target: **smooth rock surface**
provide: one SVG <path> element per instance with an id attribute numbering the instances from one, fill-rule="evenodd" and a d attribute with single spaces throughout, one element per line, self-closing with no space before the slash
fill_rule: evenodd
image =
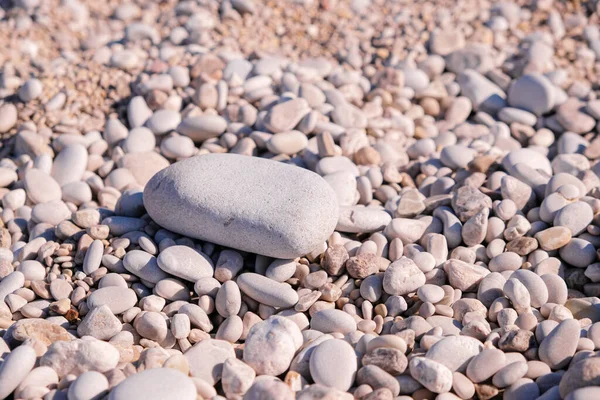
<path id="1" fill-rule="evenodd" d="M 174 369 L 168 368 L 156 368 L 143 371 L 127 378 L 113 389 L 110 393 L 108 400 L 196 400 L 196 388 L 192 380 L 182 373 Z"/>
<path id="2" fill-rule="evenodd" d="M 234 248 L 278 258 L 293 258 L 310 252 L 326 239 L 333 231 L 337 222 L 338 211 L 333 190 L 320 178 L 309 171 L 272 161 L 235 155 L 213 154 L 193 158 L 177 163 L 154 176 L 144 190 L 144 203 L 151 217 L 159 224 L 172 231 Z"/>
<path id="3" fill-rule="evenodd" d="M 324 342 L 317 346 L 310 357 L 310 370 L 311 376 L 315 382 L 329 387 L 333 387 L 346 392 L 353 384 L 357 368 L 357 358 L 353 348 L 347 342 L 337 339 L 332 339 Z"/>
<path id="4" fill-rule="evenodd" d="M 208 258 L 188 246 L 183 246 L 175 245 L 164 250 L 158 255 L 157 260 L 158 265 L 163 271 L 189 281 L 195 282 L 203 278 L 212 277 L 214 272 L 211 263 Z"/>

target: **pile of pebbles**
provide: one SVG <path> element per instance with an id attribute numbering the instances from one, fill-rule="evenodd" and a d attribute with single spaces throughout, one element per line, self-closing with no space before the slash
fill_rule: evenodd
<path id="1" fill-rule="evenodd" d="M 143 1 L 18 0 L 2 3 L 0 26 L 0 100 L 0 398 L 58 400 L 330 399 L 399 400 L 507 399 L 584 400 L 600 397 L 600 1 L 509 1 L 296 0 L 282 3 L 255 0 Z"/>

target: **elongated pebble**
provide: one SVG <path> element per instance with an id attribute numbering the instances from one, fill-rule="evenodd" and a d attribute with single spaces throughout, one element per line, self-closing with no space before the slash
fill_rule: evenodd
<path id="1" fill-rule="evenodd" d="M 114 314 L 120 314 L 134 306 L 137 302 L 137 297 L 134 291 L 130 289 L 114 286 L 110 286 L 98 289 L 92 293 L 90 295 L 87 299 L 87 304 L 90 309 L 104 305 L 107 305 Z"/>
<path id="2" fill-rule="evenodd" d="M 186 246 L 172 246 L 160 252 L 157 258 L 158 267 L 169 274 L 174 275 L 186 280 L 194 282 L 200 279 L 213 276 L 213 267 L 211 262 L 207 257 L 191 248 Z"/>
<path id="3" fill-rule="evenodd" d="M 344 334 L 353 333 L 356 329 L 356 321 L 348 314 L 343 311 L 335 309 L 326 309 L 319 311 L 312 316 L 311 323 L 311 329 L 326 333 L 338 332 Z"/>
<path id="4" fill-rule="evenodd" d="M 238 276 L 237 283 L 241 291 L 258 302 L 274 307 L 288 308 L 294 306 L 298 301 L 298 294 L 287 284 L 281 283 L 258 274 L 252 273 L 245 273 Z"/>
<path id="5" fill-rule="evenodd" d="M 33 347 L 25 345 L 21 345 L 12 351 L 0 366 L 0 398 L 7 398 L 18 386 L 26 377 L 28 373 L 32 370 L 36 362 L 36 353 Z"/>
<path id="6" fill-rule="evenodd" d="M 141 250 L 134 250 L 127 253 L 123 259 L 123 265 L 128 271 L 145 280 L 152 283 L 156 283 L 163 279 L 165 279 L 169 276 L 161 269 L 160 270 L 156 257 Z"/>

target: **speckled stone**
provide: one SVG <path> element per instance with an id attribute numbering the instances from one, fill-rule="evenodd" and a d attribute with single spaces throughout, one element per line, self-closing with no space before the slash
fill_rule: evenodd
<path id="1" fill-rule="evenodd" d="M 177 163 L 155 175 L 146 186 L 144 193 L 144 205 L 155 222 L 168 229 L 181 234 L 242 250 L 278 258 L 293 258 L 309 253 L 326 240 L 336 227 L 338 212 L 335 193 L 324 180 L 312 172 L 292 166 L 263 159 L 230 154 L 210 154 L 196 157 Z"/>

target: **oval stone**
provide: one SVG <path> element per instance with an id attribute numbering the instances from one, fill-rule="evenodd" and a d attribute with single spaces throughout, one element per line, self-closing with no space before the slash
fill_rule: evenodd
<path id="1" fill-rule="evenodd" d="M 188 117 L 182 120 L 176 130 L 183 135 L 190 137 L 194 142 L 200 142 L 210 138 L 216 137 L 223 133 L 227 127 L 227 123 L 225 119 L 220 116 L 212 115 L 199 115 L 201 116 Z"/>
<path id="2" fill-rule="evenodd" d="M 157 173 L 147 184 L 144 191 L 144 206 L 155 222 L 170 230 L 187 236 L 238 249 L 277 258 L 294 258 L 311 252 L 327 239 L 336 226 L 338 214 L 336 195 L 323 179 L 310 171 L 293 166 L 264 159 L 231 154 L 209 154 L 195 157 L 179 162 Z"/>
<path id="3" fill-rule="evenodd" d="M 114 388 L 110 393 L 108 400 L 132 400 L 136 399 L 155 400 L 166 400 L 170 399 L 185 400 L 196 400 L 196 388 L 192 380 L 181 372 L 171 368 L 154 368 L 145 370 L 139 373 L 130 376 Z"/>
<path id="4" fill-rule="evenodd" d="M 466 336 L 448 336 L 437 342 L 430 348 L 426 354 L 427 358 L 440 362 L 452 371 L 464 372 L 466 369 L 471 359 L 481 352 L 483 348 L 483 344 L 474 338 Z"/>
<path id="5" fill-rule="evenodd" d="M 123 264 L 126 269 L 133 274 L 151 283 L 156 283 L 163 279 L 169 278 L 168 276 L 159 266 L 155 257 L 141 250 L 133 250 L 128 252 L 123 259 Z"/>
<path id="6" fill-rule="evenodd" d="M 163 271 L 189 281 L 195 282 L 200 279 L 213 276 L 213 267 L 209 259 L 190 247 L 181 245 L 177 245 L 169 247 L 160 253 L 157 259 L 158 265 Z"/>
<path id="7" fill-rule="evenodd" d="M 345 341 L 338 339 L 332 339 L 324 342 L 317 346 L 310 357 L 310 372 L 314 382 L 320 384 L 340 390 L 347 391 L 353 384 L 357 368 L 357 357 L 353 348 Z"/>
<path id="8" fill-rule="evenodd" d="M 563 321 L 555 328 L 551 332 L 541 343 L 538 351 L 540 360 L 545 363 L 553 369 L 559 369 L 568 365 L 572 357 L 576 352 L 581 329 L 578 321 L 574 319 L 568 319 Z"/>
<path id="9" fill-rule="evenodd" d="M 29 170 L 25 173 L 24 182 L 25 189 L 30 200 L 35 204 L 47 202 L 55 200 L 60 200 L 62 196 L 62 192 L 60 186 L 52 177 L 41 170 L 33 168 Z"/>
<path id="10" fill-rule="evenodd" d="M 253 299 L 259 302 L 273 307 L 286 308 L 294 306 L 298 301 L 298 294 L 289 285 L 282 283 L 276 281 L 255 273 L 245 273 L 238 276 L 237 283 L 241 291 Z"/>
<path id="11" fill-rule="evenodd" d="M 88 161 L 88 154 L 86 148 L 80 144 L 71 144 L 63 149 L 57 156 L 54 161 L 52 167 L 52 176 L 60 186 L 80 180 L 86 170 Z"/>
<path id="12" fill-rule="evenodd" d="M 135 306 L 137 301 L 137 297 L 134 291 L 130 289 L 116 286 L 107 286 L 99 289 L 91 293 L 87 299 L 87 303 L 89 310 L 103 305 L 107 305 L 113 314 L 119 314 Z"/>
<path id="13" fill-rule="evenodd" d="M 7 398 L 18 386 L 26 377 L 28 373 L 32 370 L 36 362 L 36 354 L 34 349 L 30 346 L 22 345 L 13 350 L 10 354 L 4 358 L 4 362 L 0 367 L 0 398 Z"/>

